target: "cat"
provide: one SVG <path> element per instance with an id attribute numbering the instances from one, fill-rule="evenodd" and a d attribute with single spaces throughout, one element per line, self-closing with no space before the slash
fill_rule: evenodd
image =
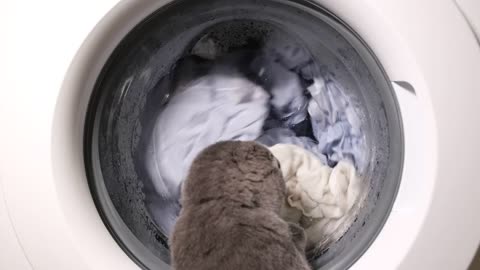
<path id="1" fill-rule="evenodd" d="M 182 187 L 181 199 L 182 209 L 170 240 L 173 268 L 177 270 L 280 270 L 307 270 L 311 269 L 305 256 L 306 238 L 304 230 L 297 225 L 284 221 L 279 215 L 285 200 L 286 189 L 279 163 L 267 148 L 255 142 L 225 141 L 209 146 L 198 155 L 192 164 L 187 178 Z"/>

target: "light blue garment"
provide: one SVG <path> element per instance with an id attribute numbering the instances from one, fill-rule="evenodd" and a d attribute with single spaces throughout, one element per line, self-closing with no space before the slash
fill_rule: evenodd
<path id="1" fill-rule="evenodd" d="M 367 167 L 367 153 L 365 136 L 361 126 L 361 121 L 351 100 L 345 93 L 340 84 L 328 72 L 322 77 L 318 76 L 314 78 L 314 83 L 308 88 L 313 98 L 309 102 L 308 111 L 311 118 L 313 132 L 317 140 L 322 153 L 326 155 L 329 165 L 333 166 L 341 160 L 350 160 L 360 172 Z"/>
<path id="2" fill-rule="evenodd" d="M 318 143 L 316 147 L 311 143 L 301 145 L 317 155 L 321 153 L 326 156 L 327 164 L 333 167 L 341 160 L 346 159 L 351 161 L 361 173 L 366 166 L 367 160 L 366 142 L 360 119 L 358 115 L 359 110 L 352 105 L 356 103 L 351 96 L 347 96 L 342 86 L 325 67 L 320 67 L 308 50 L 295 42 L 281 37 L 273 36 L 267 41 L 265 46 L 262 50 L 262 56 L 255 61 L 253 66 L 260 70 L 260 78 L 267 82 L 266 89 L 271 91 L 272 99 L 271 104 L 279 119 L 283 122 L 282 127 L 292 128 L 306 118 L 305 107 L 307 109 L 311 122 L 314 137 Z M 299 141 L 292 138 L 292 134 L 277 129 L 267 130 L 269 143 L 291 143 L 299 145 Z M 304 93 L 308 91 L 311 97 L 308 100 Z"/>

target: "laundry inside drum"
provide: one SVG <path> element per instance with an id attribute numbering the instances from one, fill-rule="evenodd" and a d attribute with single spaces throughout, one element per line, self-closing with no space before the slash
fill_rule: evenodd
<path id="1" fill-rule="evenodd" d="M 381 229 L 389 213 L 399 184 L 403 155 L 403 136 L 397 103 L 389 81 L 380 64 L 366 45 L 349 27 L 320 7 L 306 1 L 218 1 L 207 4 L 177 1 L 158 10 L 129 33 L 111 56 L 97 82 L 89 111 L 86 138 L 86 154 L 90 185 L 99 210 L 111 233 L 130 257 L 147 269 L 169 268 L 168 238 L 181 208 L 179 201 L 182 183 L 193 159 L 204 148 L 216 142 L 226 140 L 252 140 L 268 146 L 283 167 L 293 170 L 306 170 L 291 162 L 292 157 L 302 158 L 310 167 L 306 173 L 285 177 L 288 194 L 281 217 L 305 228 L 308 240 L 308 257 L 314 269 L 348 268 L 363 254 Z"/>

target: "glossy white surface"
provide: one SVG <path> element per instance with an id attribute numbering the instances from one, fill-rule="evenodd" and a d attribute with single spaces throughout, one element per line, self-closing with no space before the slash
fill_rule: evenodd
<path id="1" fill-rule="evenodd" d="M 54 138 L 55 120 L 56 112 L 60 113 L 59 117 L 69 117 L 56 107 L 70 106 L 71 114 L 76 115 L 78 119 L 70 118 L 60 129 L 66 132 L 72 132 L 82 125 L 79 106 L 86 105 L 74 95 L 70 101 L 61 101 L 59 95 L 66 72 L 74 56 L 89 33 L 99 21 L 118 1 L 10 1 L 1 5 L 2 15 L 8 24 L 2 24 L 2 42 L 6 40 L 6 49 L 1 50 L 1 60 L 6 59 L 5 69 L 2 73 L 7 75 L 2 87 L 0 101 L 2 110 L 1 123 L 10 131 L 2 134 L 1 145 L 2 153 L 0 165 L 5 196 L 11 219 L 26 256 L 35 270 L 70 269 L 139 269 L 136 265 L 127 257 L 110 236 L 99 217 L 90 196 L 83 171 L 82 152 L 70 152 L 71 145 L 59 138 Z M 17 269 L 9 262 L 0 261 L 0 269 Z M 73 160 L 77 162 L 75 171 L 69 168 L 67 162 Z M 65 173 L 61 176 L 55 173 L 55 164 Z M 72 139 L 77 143 L 82 135 L 80 130 Z"/>
<path id="2" fill-rule="evenodd" d="M 0 145 L 0 179 L 4 197 L 0 203 L 0 248 L 9 250 L 12 254 L 0 258 L 0 269 L 138 269 L 113 240 L 100 219 L 90 196 L 83 167 L 82 142 L 84 115 L 92 85 L 100 69 L 115 45 L 132 26 L 165 1 L 123 1 L 97 26 L 80 48 L 88 34 L 102 17 L 117 1 L 112 0 L 71 2 L 72 1 L 11 1 L 0 4 L 2 41 L 0 53 L 2 81 L 0 96 L 0 122 L 2 126 Z M 406 142 L 406 161 L 402 186 L 393 211 L 384 229 L 368 251 L 351 269 L 466 269 L 480 238 L 480 184 L 475 173 L 478 159 L 480 123 L 477 119 L 480 108 L 480 89 L 476 83 L 480 70 L 480 49 L 465 19 L 452 0 L 398 1 L 368 0 L 357 1 L 341 0 L 318 0 L 352 26 L 374 50 L 393 81 L 408 81 L 416 90 L 415 96 L 396 86 L 405 122 Z"/>
<path id="3" fill-rule="evenodd" d="M 463 14 L 466 19 L 468 24 L 469 24 L 471 29 L 475 34 L 480 46 L 480 1 L 476 0 L 455 0 L 459 8 Z"/>
<path id="4" fill-rule="evenodd" d="M 15 230 L 11 222 L 10 223 L 10 218 L 3 193 L 3 190 L 0 184 L 0 245 L 2 252 L 0 252 L 0 268 L 3 269 L 28 270 L 32 269 L 16 236 Z"/>

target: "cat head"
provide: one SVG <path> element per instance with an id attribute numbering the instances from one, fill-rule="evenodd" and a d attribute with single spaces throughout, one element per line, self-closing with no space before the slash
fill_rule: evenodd
<path id="1" fill-rule="evenodd" d="M 279 162 L 267 148 L 255 142 L 227 141 L 217 143 L 203 150 L 193 162 L 186 180 L 183 185 L 182 192 L 182 205 L 186 206 L 204 203 L 215 199 L 220 203 L 228 203 L 241 207 L 254 209 L 259 208 L 274 211 L 278 213 L 285 199 L 285 183 L 281 174 Z"/>

